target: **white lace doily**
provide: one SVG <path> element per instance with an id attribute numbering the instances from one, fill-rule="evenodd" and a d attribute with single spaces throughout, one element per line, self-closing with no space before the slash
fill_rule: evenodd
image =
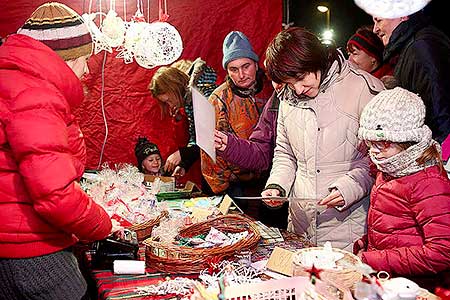
<path id="1" fill-rule="evenodd" d="M 356 5 L 357 5 L 367 13 L 372 16 L 377 17 L 390 19 L 397 18 L 410 15 L 424 8 L 431 0 L 354 0 Z"/>
<path id="2" fill-rule="evenodd" d="M 315 249 L 311 251 L 306 251 L 302 252 L 300 251 L 295 255 L 293 259 L 296 264 L 301 265 L 305 267 L 310 267 L 314 266 L 321 269 L 337 269 L 336 262 L 344 257 L 343 253 L 333 251 L 331 244 L 327 241 L 322 249 Z"/>

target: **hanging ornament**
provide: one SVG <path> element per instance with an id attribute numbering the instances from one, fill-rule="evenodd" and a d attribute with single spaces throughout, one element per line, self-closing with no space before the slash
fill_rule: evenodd
<path id="1" fill-rule="evenodd" d="M 125 33 L 125 24 L 123 20 L 119 17 L 115 11 L 111 9 L 106 16 L 102 23 L 102 27 L 101 32 L 105 35 L 105 39 L 109 46 L 113 47 L 117 47 L 123 44 Z"/>
<path id="2" fill-rule="evenodd" d="M 140 39 L 136 42 L 134 46 L 135 46 L 134 57 L 136 61 L 140 66 L 148 69 L 156 67 L 158 65 L 153 58 L 157 57 L 157 52 L 159 51 L 157 42 L 153 38 L 151 31 L 150 24 L 145 23 L 145 30 L 142 31 L 140 35 Z"/>
<path id="3" fill-rule="evenodd" d="M 91 14 L 85 14 L 83 17 L 91 32 L 94 44 L 94 53 L 97 54 L 104 49 L 110 53 L 114 47 L 118 53 L 116 57 L 123 59 L 126 64 L 131 63 L 134 58 L 139 65 L 145 68 L 152 68 L 157 66 L 170 64 L 177 60 L 181 55 L 183 48 L 181 36 L 174 26 L 166 22 L 168 18 L 166 0 L 159 1 L 159 21 L 148 24 L 145 20 L 145 18 L 141 11 L 141 0 L 137 0 L 137 10 L 131 19 L 131 22 L 124 22 L 117 14 L 114 10 L 115 4 L 115 0 L 111 0 L 110 5 L 110 10 L 106 16 L 102 12 Z M 94 20 L 97 15 L 105 17 L 101 24 L 100 28 L 95 24 Z"/>
<path id="4" fill-rule="evenodd" d="M 124 41 L 123 45 L 118 48 L 119 54 L 115 57 L 119 58 L 123 58 L 126 64 L 131 63 L 135 57 L 137 44 L 141 38 L 141 34 L 146 31 L 146 27 L 149 25 L 145 21 L 144 15 L 142 13 L 140 9 L 140 5 L 138 0 L 138 7 L 136 13 L 132 17 L 130 22 L 126 23 L 125 28 L 125 34 Z M 151 68 L 155 66 L 151 62 L 147 62 L 147 65 Z"/>
<path id="5" fill-rule="evenodd" d="M 101 13 L 96 13 L 88 14 L 84 13 L 82 17 L 85 23 L 86 24 L 90 31 L 94 47 L 94 54 L 97 54 L 103 50 L 107 51 L 112 54 L 112 48 L 109 44 L 106 38 L 106 35 L 100 31 L 100 30 L 94 22 L 95 17 Z"/>
<path id="6" fill-rule="evenodd" d="M 154 22 L 148 25 L 148 30 L 142 33 L 141 37 L 136 46 L 135 58 L 139 57 L 140 60 L 149 61 L 158 66 L 171 64 L 179 58 L 183 49 L 181 36 L 175 28 L 170 24 L 166 22 Z M 146 66 L 139 64 L 144 67 Z"/>
<path id="7" fill-rule="evenodd" d="M 159 21 L 148 24 L 148 30 L 142 33 L 141 38 L 136 45 L 135 58 L 137 63 L 141 66 L 147 68 L 151 68 L 157 66 L 170 64 L 179 58 L 183 49 L 181 37 L 175 27 L 166 22 L 170 16 L 167 13 L 167 4 L 166 0 L 159 0 Z"/>
<path id="8" fill-rule="evenodd" d="M 136 51 L 136 44 L 139 39 L 142 32 L 145 31 L 145 27 L 149 24 L 145 22 L 145 18 L 140 10 L 140 7 L 138 7 L 137 11 L 131 18 L 131 22 L 125 22 L 125 31 L 124 42 L 121 46 L 117 48 L 118 54 L 115 58 L 122 58 L 126 64 L 133 62 L 134 55 Z"/>

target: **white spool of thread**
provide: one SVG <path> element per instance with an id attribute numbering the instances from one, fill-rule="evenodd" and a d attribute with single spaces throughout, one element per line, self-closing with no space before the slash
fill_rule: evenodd
<path id="1" fill-rule="evenodd" d="M 114 274 L 145 274 L 145 261 L 127 260 L 114 260 L 113 265 Z"/>

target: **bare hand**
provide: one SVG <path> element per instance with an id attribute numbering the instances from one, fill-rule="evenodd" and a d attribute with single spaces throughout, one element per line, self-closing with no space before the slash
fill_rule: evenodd
<path id="1" fill-rule="evenodd" d="M 180 151 L 178 150 L 170 155 L 167 159 L 164 166 L 164 171 L 169 172 L 169 173 L 174 171 L 175 167 L 179 165 L 181 162 L 181 158 Z"/>
<path id="2" fill-rule="evenodd" d="M 111 219 L 112 226 L 111 233 L 112 234 L 118 235 L 119 237 L 125 234 L 123 234 L 124 227 L 120 225 L 120 224 L 117 220 L 113 219 Z"/>
<path id="3" fill-rule="evenodd" d="M 328 196 L 327 196 L 320 201 L 319 202 L 318 204 L 321 205 L 325 205 L 329 208 L 346 205 L 344 199 L 338 189 L 333 189 Z"/>
<path id="4" fill-rule="evenodd" d="M 264 199 L 263 202 L 264 203 L 268 206 L 273 208 L 282 206 L 284 202 L 283 200 L 275 199 Z M 264 197 L 279 197 L 280 195 L 280 191 L 277 189 L 266 189 L 260 194 Z"/>
<path id="5" fill-rule="evenodd" d="M 177 166 L 176 167 L 174 171 L 171 176 L 177 177 L 181 177 L 185 175 L 186 173 L 185 169 L 183 167 Z"/>
<path id="6" fill-rule="evenodd" d="M 215 144 L 215 148 L 218 150 L 223 151 L 226 149 L 228 140 L 228 136 L 224 133 L 220 131 L 216 130 L 215 131 L 214 140 Z"/>

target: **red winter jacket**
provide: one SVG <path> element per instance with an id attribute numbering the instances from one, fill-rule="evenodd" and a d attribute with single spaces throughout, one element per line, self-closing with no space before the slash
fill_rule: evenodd
<path id="1" fill-rule="evenodd" d="M 49 254 L 71 246 L 79 239 L 88 240 L 102 239 L 110 233 L 111 223 L 107 213 L 82 191 L 76 180 L 82 176 L 85 157 L 85 146 L 81 132 L 72 114 L 72 109 L 82 102 L 83 93 L 80 81 L 64 61 L 53 51 L 42 43 L 23 35 L 11 35 L 0 48 L 0 237 L 0 258 L 23 258 Z"/>
<path id="2" fill-rule="evenodd" d="M 395 276 L 401 276 L 408 277 L 414 280 L 416 276 L 430 277 L 450 268 L 450 182 L 445 173 L 441 173 L 436 165 L 411 175 L 398 178 L 388 178 L 379 171 L 376 181 L 371 193 L 370 204 L 368 215 L 368 225 L 367 236 L 362 239 L 367 241 L 367 252 L 362 253 L 362 260 L 377 270 L 384 270 Z"/>

